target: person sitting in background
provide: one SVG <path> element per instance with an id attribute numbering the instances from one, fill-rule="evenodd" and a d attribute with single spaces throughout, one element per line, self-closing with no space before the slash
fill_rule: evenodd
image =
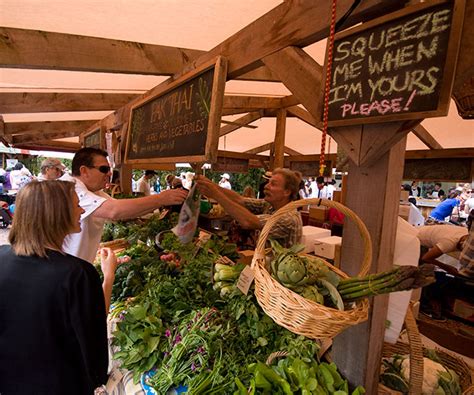
<path id="1" fill-rule="evenodd" d="M 204 195 L 215 200 L 223 207 L 226 212 L 238 222 L 243 229 L 249 229 L 258 230 L 262 229 L 270 215 L 292 201 L 300 199 L 298 192 L 301 179 L 291 170 L 279 168 L 274 170 L 272 176 L 265 187 L 265 200 L 244 198 L 235 192 L 218 186 L 203 176 L 198 176 L 196 180 L 197 186 L 200 192 Z M 283 246 L 287 247 L 300 242 L 302 234 L 302 222 L 300 214 L 297 210 L 292 210 L 280 218 L 278 222 L 270 229 L 269 238 L 279 241 Z M 267 214 L 264 216 L 257 216 L 257 214 Z"/>
<path id="2" fill-rule="evenodd" d="M 146 170 L 142 177 L 137 181 L 137 192 L 145 194 L 144 195 L 144 196 L 148 196 L 151 194 L 150 181 L 157 173 L 153 170 Z"/>
<path id="3" fill-rule="evenodd" d="M 447 223 L 445 220 L 446 218 L 451 216 L 453 212 L 454 208 L 458 207 L 460 204 L 460 191 L 454 190 L 449 194 L 447 199 L 440 203 L 430 214 L 425 224 L 442 223 Z"/>
<path id="4" fill-rule="evenodd" d="M 9 237 L 10 245 L 0 246 L 0 394 L 45 394 L 52 395 L 75 394 L 80 395 L 93 393 L 94 389 L 107 382 L 108 355 L 106 323 L 107 304 L 111 294 L 104 295 L 97 270 L 87 262 L 65 253 L 61 246 L 67 234 L 81 232 L 80 216 L 84 211 L 79 205 L 79 199 L 75 192 L 73 183 L 64 181 L 33 181 L 18 192 L 17 207 Z M 111 291 L 115 276 L 116 258 L 111 249 L 103 249 L 101 262 L 104 279 Z"/>
<path id="5" fill-rule="evenodd" d="M 435 199 L 439 199 L 441 200 L 445 197 L 445 193 L 444 190 L 441 189 L 441 183 L 437 182 L 436 182 L 434 186 L 434 188 L 431 194 L 431 197 Z"/>
<path id="6" fill-rule="evenodd" d="M 36 179 L 40 181 L 49 180 L 55 180 L 61 177 L 64 173 L 64 167 L 62 163 L 58 159 L 52 158 L 47 158 L 42 161 L 40 168 L 40 173 Z"/>
<path id="7" fill-rule="evenodd" d="M 431 263 L 436 265 L 451 274 L 457 274 L 457 270 L 452 266 L 448 265 L 437 260 L 441 255 L 456 251 L 461 251 L 468 236 L 468 231 L 465 227 L 450 225 L 433 225 L 429 226 L 423 226 L 418 229 L 418 237 L 422 248 L 421 261 L 424 263 Z"/>

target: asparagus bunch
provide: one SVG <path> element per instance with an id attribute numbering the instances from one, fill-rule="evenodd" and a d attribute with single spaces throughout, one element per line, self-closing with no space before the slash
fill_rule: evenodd
<path id="1" fill-rule="evenodd" d="M 419 267 L 411 266 L 400 266 L 388 271 L 376 274 L 372 274 L 362 278 L 352 278 L 341 280 L 338 285 L 337 289 L 345 303 L 352 302 L 359 299 L 372 296 L 418 288 L 428 285 L 435 282 L 434 269 L 434 265 L 426 264 Z"/>

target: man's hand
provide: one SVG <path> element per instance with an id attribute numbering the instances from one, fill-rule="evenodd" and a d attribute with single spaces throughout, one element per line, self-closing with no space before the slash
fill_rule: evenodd
<path id="1" fill-rule="evenodd" d="M 117 267 L 119 263 L 117 258 L 115 254 L 111 248 L 103 248 L 100 250 L 101 268 L 104 275 L 104 280 L 113 280 L 115 277 L 115 272 Z"/>
<path id="2" fill-rule="evenodd" d="M 159 196 L 161 205 L 167 206 L 170 205 L 175 205 L 182 204 L 186 198 L 188 193 L 189 192 L 183 189 L 179 188 L 178 189 L 174 189 L 168 190 L 162 192 L 158 195 L 156 196 Z"/>
<path id="3" fill-rule="evenodd" d="M 204 176 L 200 175 L 194 178 L 195 181 L 198 189 L 201 194 L 211 198 L 216 198 L 216 196 L 219 192 L 220 187 Z"/>

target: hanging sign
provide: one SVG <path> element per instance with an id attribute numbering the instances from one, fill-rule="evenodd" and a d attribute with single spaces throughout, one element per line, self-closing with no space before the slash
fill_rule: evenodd
<path id="1" fill-rule="evenodd" d="M 223 172 L 225 171 L 235 173 L 247 173 L 249 168 L 249 159 L 243 159 L 219 156 L 216 163 L 212 165 L 212 171 L 219 171 Z"/>
<path id="2" fill-rule="evenodd" d="M 125 157 L 125 163 L 133 164 L 187 162 L 214 162 L 217 158 L 217 150 L 220 125 L 220 121 L 227 67 L 225 58 L 219 57 L 217 59 L 171 82 L 166 81 L 157 87 L 145 98 L 131 109 Z"/>
<path id="3" fill-rule="evenodd" d="M 435 0 L 407 7 L 401 10 L 363 24 L 335 36 L 328 113 L 329 126 L 383 122 L 443 116 L 448 114 L 450 98 L 464 15 L 465 0 Z"/>
<path id="4" fill-rule="evenodd" d="M 91 132 L 84 135 L 83 138 L 83 147 L 95 148 L 102 149 L 102 141 L 103 135 L 101 132 L 101 128 L 99 127 Z"/>

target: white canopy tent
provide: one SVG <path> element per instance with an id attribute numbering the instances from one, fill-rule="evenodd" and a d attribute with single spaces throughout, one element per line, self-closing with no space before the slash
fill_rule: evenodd
<path id="1" fill-rule="evenodd" d="M 203 50 L 209 50 L 279 4 L 277 0 L 243 1 L 217 0 L 134 0 L 117 0 L 54 1 L 24 0 L 20 2 L 12 0 L 0 0 L 0 26 L 56 32 L 123 40 Z M 105 92 L 142 93 L 154 87 L 167 78 L 162 76 L 65 71 L 0 68 L 0 93 L 13 92 L 76 92 L 94 93 Z M 421 124 L 443 148 L 474 147 L 474 133 L 470 122 L 460 118 L 452 101 L 448 117 L 427 119 Z M 219 149 L 243 152 L 273 141 L 275 133 L 275 118 L 262 118 L 250 124 L 258 128 L 241 128 L 219 139 Z M 318 154 L 320 149 L 321 132 L 296 118 L 287 118 L 285 146 L 303 154 Z M 104 118 L 111 111 L 90 112 L 4 114 L 4 122 L 25 122 L 71 120 L 96 120 Z M 282 83 L 240 81 L 232 80 L 226 84 L 226 94 L 285 96 L 291 94 Z M 304 48 L 320 64 L 324 64 L 325 41 Z M 413 134 L 409 134 L 407 149 L 427 149 L 426 145 Z M 331 152 L 336 152 L 337 144 L 331 140 L 329 147 Z M 235 120 L 239 116 L 225 116 L 225 120 Z M 77 137 L 65 139 L 65 141 L 78 141 Z"/>

